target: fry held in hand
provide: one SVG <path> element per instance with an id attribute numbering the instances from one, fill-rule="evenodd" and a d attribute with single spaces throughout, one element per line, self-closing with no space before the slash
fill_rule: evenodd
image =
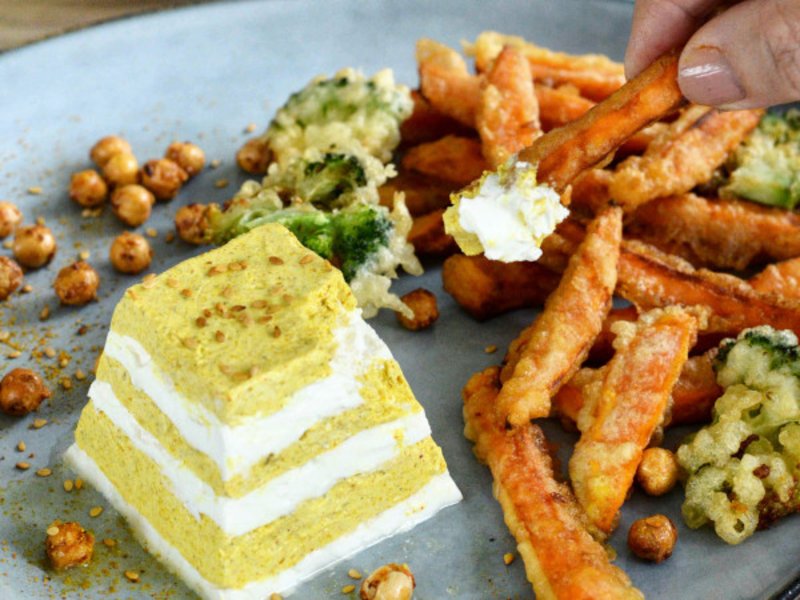
<path id="1" fill-rule="evenodd" d="M 558 287 L 547 300 L 543 311 L 530 326 L 511 344 L 507 363 L 502 373 L 503 387 L 498 397 L 497 408 L 501 417 L 513 426 L 519 426 L 533 418 L 549 416 L 551 398 L 581 365 L 599 332 L 611 306 L 611 300 L 617 278 L 617 267 L 622 226 L 622 210 L 612 206 L 602 213 L 590 224 L 585 239 L 571 259 Z"/>
<path id="2" fill-rule="evenodd" d="M 578 416 L 577 424 L 582 433 L 569 462 L 569 471 L 576 497 L 601 538 L 607 537 L 614 528 L 617 514 L 633 481 L 642 454 L 656 428 L 662 421 L 670 399 L 672 389 L 695 341 L 700 324 L 694 315 L 678 306 L 643 314 L 635 324 L 620 322 L 616 326 L 615 354 L 607 369 L 596 394 L 589 394 Z"/>
<path id="3" fill-rule="evenodd" d="M 568 598 L 572 600 L 595 599 L 642 598 L 623 571 L 611 564 L 605 549 L 590 536 L 585 527 L 585 518 L 568 486 L 555 481 L 550 457 L 544 436 L 538 426 L 528 423 L 507 433 L 502 421 L 497 419 L 495 407 L 499 385 L 499 369 L 495 367 L 473 376 L 463 390 L 464 405 L 465 435 L 475 443 L 474 451 L 478 459 L 491 469 L 495 484 L 495 495 L 502 506 L 506 524 L 518 543 L 518 549 L 524 561 L 528 579 L 533 585 L 537 598 L 548 599 Z"/>

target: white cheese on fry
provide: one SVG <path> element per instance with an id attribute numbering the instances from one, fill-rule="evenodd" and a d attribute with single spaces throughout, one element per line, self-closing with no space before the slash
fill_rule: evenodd
<path id="1" fill-rule="evenodd" d="M 512 159 L 495 172 L 487 173 L 470 188 L 452 196 L 453 205 L 446 211 L 444 218 L 446 232 L 453 236 L 464 253 L 470 255 L 484 253 L 487 258 L 506 262 L 538 260 L 542 253 L 540 247 L 543 241 L 570 212 L 561 203 L 559 194 L 551 188 L 537 183 L 535 167 L 529 163 Z"/>

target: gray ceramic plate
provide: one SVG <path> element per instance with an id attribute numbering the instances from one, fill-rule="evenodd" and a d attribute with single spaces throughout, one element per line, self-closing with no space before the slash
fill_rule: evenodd
<path id="1" fill-rule="evenodd" d="M 113 509 L 91 519 L 89 509 L 106 504 L 92 489 L 65 493 L 62 481 L 75 477 L 60 462 L 86 397 L 88 382 L 75 380 L 76 370 L 90 371 L 103 341 L 114 304 L 133 279 L 115 276 L 107 257 L 110 240 L 123 229 L 109 213 L 87 220 L 67 196 L 69 173 L 89 167 L 88 148 L 103 135 L 124 134 L 141 160 L 158 156 L 173 139 L 196 140 L 219 165 L 189 183 L 173 203 L 158 206 L 146 227 L 156 229 L 154 269 L 160 271 L 198 251 L 178 242 L 166 243 L 177 206 L 191 202 L 223 201 L 244 180 L 232 159 L 252 122 L 262 131 L 277 106 L 314 76 L 348 66 L 361 67 L 368 75 L 385 66 L 394 68 L 399 81 L 415 86 L 414 40 L 425 35 L 454 46 L 488 28 L 529 37 L 542 45 L 571 52 L 601 52 L 622 59 L 632 5 L 622 2 L 561 0 L 473 1 L 340 1 L 272 1 L 212 4 L 125 20 L 54 39 L 0 56 L 0 198 L 17 202 L 29 223 L 41 216 L 57 233 L 60 248 L 54 264 L 25 278 L 34 290 L 0 305 L 0 329 L 12 331 L 10 343 L 22 350 L 19 359 L 6 358 L 12 347 L 0 344 L 0 373 L 24 364 L 45 373 L 57 391 L 38 413 L 21 419 L 0 418 L 0 598 L 99 597 L 188 597 L 188 590 L 141 550 Z M 515 549 L 492 495 L 490 474 L 473 459 L 470 445 L 462 436 L 460 389 L 472 373 L 500 359 L 504 347 L 534 314 L 523 310 L 481 325 L 466 317 L 441 289 L 438 265 L 430 264 L 423 278 L 402 277 L 394 288 L 401 293 L 423 285 L 438 295 L 442 316 L 432 331 L 414 333 L 399 329 L 392 314 L 382 314 L 372 322 L 397 356 L 428 415 L 465 500 L 409 533 L 382 543 L 321 574 L 297 591 L 298 598 L 340 597 L 351 567 L 365 573 L 385 562 L 409 562 L 418 579 L 418 599 L 532 597 L 520 559 L 505 567 L 502 555 Z M 794 517 L 736 547 L 728 547 L 707 530 L 692 532 L 681 525 L 679 490 L 654 502 L 636 492 L 623 511 L 623 522 L 611 541 L 619 556 L 616 562 L 648 596 L 663 598 L 750 598 L 772 594 L 796 576 L 799 521 Z M 91 567 L 56 575 L 46 567 L 43 548 L 46 527 L 55 519 L 80 521 L 102 538 L 117 540 L 114 548 L 99 544 Z M 672 558 L 658 566 L 641 563 L 626 550 L 625 535 L 634 518 L 663 511 L 679 524 L 679 542 Z M 101 301 L 83 309 L 58 308 L 51 286 L 55 273 L 87 249 L 102 278 Z M 69 355 L 68 367 L 41 354 L 46 346 Z M 573 440 L 553 426 L 547 431 L 567 450 Z M 141 583 L 132 584 L 123 577 L 126 568 L 141 572 Z M 68 392 L 57 383 L 69 375 L 74 385 Z M 35 416 L 49 421 L 42 429 L 31 429 Z M 45 305 L 53 310 L 48 321 L 37 319 Z M 24 473 L 13 466 L 22 459 L 33 465 Z M 51 477 L 37 477 L 35 470 L 52 468 Z M 496 344 L 502 351 L 488 356 L 483 350 Z M 226 189 L 213 184 L 223 178 L 230 182 Z M 24 453 L 15 449 L 20 440 L 28 446 Z M 27 192 L 32 186 L 43 189 L 37 196 Z"/>

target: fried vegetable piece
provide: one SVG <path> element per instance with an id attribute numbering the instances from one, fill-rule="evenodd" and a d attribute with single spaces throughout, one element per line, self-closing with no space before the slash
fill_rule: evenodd
<path id="1" fill-rule="evenodd" d="M 422 256 L 448 256 L 455 253 L 459 250 L 454 238 L 445 232 L 443 220 L 444 209 L 439 209 L 415 218 L 407 237 L 408 242 L 413 246 L 416 254 Z"/>
<path id="2" fill-rule="evenodd" d="M 728 156 L 757 125 L 763 114 L 763 110 L 727 111 L 723 112 L 701 106 L 690 106 L 669 128 L 664 135 L 657 138 L 649 145 L 643 156 L 630 156 L 616 168 L 609 190 L 611 197 L 629 212 L 641 205 L 656 198 L 685 193 L 711 178 L 717 168 L 723 164 Z"/>
<path id="3" fill-rule="evenodd" d="M 395 194 L 403 191 L 406 207 L 413 218 L 440 209 L 444 209 L 450 205 L 450 194 L 460 188 L 458 184 L 412 170 L 407 170 L 401 166 L 398 171 L 398 175 L 388 181 L 378 188 L 380 204 L 392 209 L 394 202 Z"/>
<path id="4" fill-rule="evenodd" d="M 633 303 L 641 311 L 676 304 L 687 306 L 708 306 L 712 311 L 707 332 L 736 335 L 744 329 L 764 324 L 770 325 L 777 329 L 789 329 L 800 333 L 800 301 L 760 292 L 738 277 L 702 269 L 696 270 L 687 262 L 675 256 L 664 253 L 651 246 L 635 240 L 628 240 L 623 243 L 620 255 L 618 294 Z"/>
<path id="5" fill-rule="evenodd" d="M 547 300 L 543 311 L 536 319 L 511 345 L 502 376 L 503 387 L 498 397 L 498 413 L 513 426 L 519 426 L 533 418 L 546 417 L 550 411 L 550 399 L 581 365 L 602 327 L 602 323 L 609 311 L 617 277 L 617 267 L 622 226 L 622 211 L 616 207 L 608 207 L 589 225 L 586 237 L 570 260 L 559 286 Z"/>
<path id="6" fill-rule="evenodd" d="M 540 183 L 548 184 L 556 190 L 561 191 L 582 173 L 600 164 L 637 131 L 671 113 L 685 102 L 677 83 L 678 51 L 671 51 L 658 59 L 639 75 L 630 81 L 604 101 L 576 120 L 539 138 L 530 146 L 520 151 L 519 160 L 538 165 L 537 176 Z"/>
<path id="7" fill-rule="evenodd" d="M 426 38 L 417 41 L 415 56 L 417 61 L 420 81 L 420 90 L 425 99 L 439 112 L 469 127 L 474 127 L 480 101 L 480 79 L 470 74 L 466 63 L 459 53 L 444 45 Z"/>
<path id="8" fill-rule="evenodd" d="M 543 85 L 535 85 L 535 92 L 539 109 L 539 115 L 542 129 L 546 131 L 563 126 L 581 116 L 597 104 L 581 96 L 575 88 L 570 86 L 565 86 L 554 88 Z"/>
<path id="9" fill-rule="evenodd" d="M 518 308 L 542 305 L 550 294 L 558 285 L 560 275 L 551 271 L 539 263 L 529 261 L 504 263 L 487 259 L 482 255 L 472 257 L 456 254 L 444 260 L 442 268 L 442 277 L 444 289 L 476 320 L 483 321 L 503 312 Z"/>
<path id="10" fill-rule="evenodd" d="M 769 265 L 761 272 L 750 278 L 747 282 L 756 290 L 765 293 L 775 293 L 787 298 L 797 299 L 800 300 L 800 257 Z"/>
<path id="11" fill-rule="evenodd" d="M 411 115 L 400 124 L 401 146 L 412 146 L 436 140 L 449 135 L 467 136 L 474 133 L 473 129 L 464 125 L 456 120 L 443 114 L 434 108 L 422 95 L 419 90 L 412 90 L 410 94 L 413 102 L 413 110 Z"/>
<path id="12" fill-rule="evenodd" d="M 575 495 L 601 539 L 605 539 L 614 529 L 617 515 L 633 482 L 640 459 L 656 428 L 662 421 L 670 399 L 671 391 L 694 343 L 702 320 L 683 308 L 673 306 L 643 314 L 636 323 L 619 322 L 613 327 L 617 335 L 614 345 L 616 350 L 597 392 L 588 394 L 579 414 L 577 424 L 582 433 L 569 462 L 569 471 Z"/>
<path id="13" fill-rule="evenodd" d="M 489 169 L 489 164 L 484 157 L 481 144 L 477 139 L 449 135 L 434 141 L 425 143 L 409 148 L 402 158 L 402 167 L 407 170 L 412 170 L 464 186 L 479 178 L 485 170 Z"/>
<path id="14" fill-rule="evenodd" d="M 491 168 L 496 168 L 503 164 L 515 153 L 531 144 L 542 132 L 539 120 L 539 111 L 529 65 L 522 53 L 508 45 L 498 55 L 486 77 L 476 118 L 476 126 L 482 142 L 483 153 Z"/>
<path id="15" fill-rule="evenodd" d="M 747 201 L 732 199 L 710 199 L 689 193 L 654 200 L 638 208 L 626 223 L 626 235 L 640 239 L 663 250 L 680 256 L 698 267 L 742 270 L 759 262 L 790 259 L 800 255 L 800 216 L 791 211 L 763 206 Z M 581 202 L 596 202 L 596 196 L 592 198 L 592 190 L 585 184 Z M 572 194 L 575 199 L 579 190 L 575 189 Z"/>
<path id="16" fill-rule="evenodd" d="M 713 363 L 717 352 L 715 348 L 702 354 L 688 358 L 682 368 L 681 373 L 672 390 L 669 425 L 700 423 L 710 422 L 713 404 L 723 391 L 716 381 L 716 376 L 713 370 Z M 586 386 L 603 378 L 605 366 L 598 369 L 582 368 L 564 385 L 552 399 L 553 412 L 573 422 L 577 422 L 578 414 L 585 401 L 584 395 Z"/>
<path id="17" fill-rule="evenodd" d="M 488 465 L 493 474 L 495 495 L 502 506 L 506 524 L 518 543 L 518 549 L 525 564 L 527 577 L 532 584 L 537 598 L 548 599 L 564 598 L 581 599 L 643 598 L 623 571 L 611 564 L 605 549 L 592 538 L 585 528 L 585 518 L 568 486 L 555 481 L 552 464 L 544 436 L 539 427 L 528 423 L 507 433 L 502 420 L 497 420 L 495 408 L 499 387 L 499 368 L 493 367 L 473 376 L 463 390 L 465 429 L 465 436 L 475 443 L 474 452 L 479 461 Z"/>
<path id="18" fill-rule="evenodd" d="M 487 71 L 505 46 L 509 46 L 518 50 L 528 59 L 533 77 L 535 81 L 544 81 L 555 86 L 569 84 L 577 88 L 584 97 L 597 101 L 603 100 L 625 83 L 624 66 L 601 55 L 573 55 L 553 51 L 536 45 L 516 36 L 506 35 L 487 30 L 479 35 L 474 45 L 467 47 L 467 54 L 475 56 L 476 68 L 481 72 Z"/>

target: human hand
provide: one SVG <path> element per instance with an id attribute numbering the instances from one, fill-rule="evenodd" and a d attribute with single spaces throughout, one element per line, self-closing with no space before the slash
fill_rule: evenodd
<path id="1" fill-rule="evenodd" d="M 687 99 L 701 104 L 729 109 L 756 108 L 800 100 L 800 0 L 745 0 L 734 4 L 716 16 L 709 17 L 732 3 L 719 0 L 636 0 L 631 33 L 625 57 L 626 72 L 629 78 L 636 75 L 655 59 L 669 49 L 685 44 L 679 63 L 679 85 Z"/>

